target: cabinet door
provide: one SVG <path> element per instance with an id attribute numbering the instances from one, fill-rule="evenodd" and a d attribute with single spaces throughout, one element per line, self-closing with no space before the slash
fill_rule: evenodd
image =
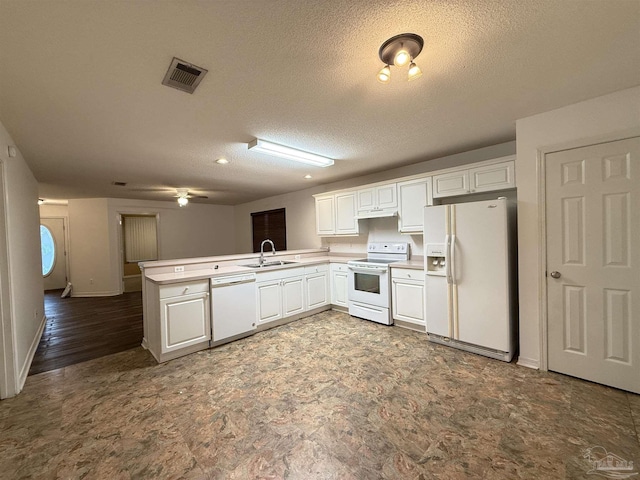
<path id="1" fill-rule="evenodd" d="M 335 197 L 331 195 L 324 197 L 317 197 L 315 201 L 316 203 L 316 227 L 318 235 L 333 235 L 335 232 Z"/>
<path id="2" fill-rule="evenodd" d="M 358 211 L 367 211 L 374 210 L 376 206 L 375 197 L 375 188 L 368 188 L 361 190 L 357 191 L 357 205 Z"/>
<path id="3" fill-rule="evenodd" d="M 425 325 L 424 316 L 424 284 L 421 282 L 415 282 L 408 280 L 404 280 L 392 279 L 392 311 L 394 319 L 421 325 Z"/>
<path id="4" fill-rule="evenodd" d="M 344 307 L 348 307 L 348 274 L 346 271 L 346 264 L 345 266 L 345 271 L 337 270 L 332 270 L 331 287 L 331 304 Z"/>
<path id="5" fill-rule="evenodd" d="M 328 279 L 327 271 L 326 272 L 313 275 L 309 275 L 306 277 L 307 289 L 307 309 L 312 309 L 329 304 Z"/>
<path id="6" fill-rule="evenodd" d="M 263 324 L 282 318 L 282 304 L 280 280 L 257 283 L 257 310 L 258 324 Z"/>
<path id="7" fill-rule="evenodd" d="M 178 350 L 203 342 L 210 341 L 211 335 L 209 296 L 208 291 L 195 294 L 185 295 L 178 297 L 165 298 L 160 300 L 161 316 L 161 338 L 162 342 L 161 353 L 166 353 Z"/>
<path id="8" fill-rule="evenodd" d="M 511 188 L 515 188 L 515 180 L 514 176 L 515 166 L 513 161 L 475 168 L 469 170 L 470 184 L 470 188 L 471 192 L 479 192 L 492 191 Z"/>
<path id="9" fill-rule="evenodd" d="M 433 197 L 435 198 L 465 194 L 469 193 L 469 179 L 468 170 L 461 171 L 438 175 L 433 176 Z"/>
<path id="10" fill-rule="evenodd" d="M 380 209 L 388 209 L 397 208 L 398 204 L 397 193 L 397 185 L 395 183 L 381 186 L 375 188 L 376 202 L 376 206 Z"/>
<path id="11" fill-rule="evenodd" d="M 282 293 L 283 315 L 285 317 L 304 312 L 305 308 L 304 295 L 304 284 L 303 277 L 297 277 L 287 278 L 282 281 Z"/>
<path id="12" fill-rule="evenodd" d="M 432 195 L 431 177 L 404 182 L 398 184 L 399 209 L 398 230 L 402 233 L 423 233 L 424 219 L 424 207 L 433 204 Z"/>
<path id="13" fill-rule="evenodd" d="M 350 193 L 336 194 L 335 199 L 336 214 L 335 223 L 335 234 L 358 234 L 358 222 L 356 218 L 356 196 L 355 192 L 348 192 Z"/>

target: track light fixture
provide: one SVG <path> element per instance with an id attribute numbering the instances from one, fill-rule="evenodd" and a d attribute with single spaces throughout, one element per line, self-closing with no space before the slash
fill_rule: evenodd
<path id="1" fill-rule="evenodd" d="M 379 82 L 385 84 L 389 83 L 391 75 L 390 64 L 401 68 L 409 63 L 409 67 L 407 79 L 410 81 L 420 77 L 423 73 L 415 63 L 415 59 L 420 53 L 424 44 L 422 37 L 412 33 L 404 33 L 393 37 L 385 41 L 381 46 L 379 50 L 379 57 L 385 65 L 379 72 L 377 76 Z"/>

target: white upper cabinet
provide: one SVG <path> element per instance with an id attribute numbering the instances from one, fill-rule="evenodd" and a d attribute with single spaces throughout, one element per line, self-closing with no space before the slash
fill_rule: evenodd
<path id="1" fill-rule="evenodd" d="M 469 193 L 469 179 L 468 170 L 460 171 L 437 175 L 433 176 L 433 185 L 434 189 L 433 196 L 434 198 L 450 196 L 461 195 Z"/>
<path id="2" fill-rule="evenodd" d="M 329 195 L 315 198 L 316 214 L 316 229 L 318 235 L 331 235 L 335 234 L 335 195 Z"/>
<path id="3" fill-rule="evenodd" d="M 433 197 L 436 198 L 492 191 L 515 188 L 515 168 L 514 155 L 506 161 L 467 169 L 455 171 L 433 176 Z"/>
<path id="4" fill-rule="evenodd" d="M 347 192 L 343 193 L 335 194 L 335 234 L 339 235 L 350 234 L 359 234 L 358 221 L 356 218 L 356 196 L 355 192 Z"/>
<path id="5" fill-rule="evenodd" d="M 397 188 L 396 183 L 367 188 L 366 189 L 358 190 L 357 195 L 358 213 L 394 209 L 398 207 Z"/>
<path id="6" fill-rule="evenodd" d="M 359 231 L 359 227 L 356 215 L 356 191 L 324 195 L 315 196 L 316 214 L 316 230 L 318 235 L 330 236 L 345 235 L 358 235 Z"/>
<path id="7" fill-rule="evenodd" d="M 472 192 L 478 192 L 493 191 L 502 189 L 515 187 L 514 162 L 512 161 L 498 164 L 469 169 L 470 188 Z"/>
<path id="8" fill-rule="evenodd" d="M 398 230 L 402 233 L 423 233 L 424 217 L 424 206 L 433 205 L 432 188 L 432 177 L 427 177 L 418 179 L 397 183 L 399 209 Z"/>
<path id="9" fill-rule="evenodd" d="M 481 162 L 460 168 L 459 167 L 433 172 L 429 175 L 416 175 L 399 179 L 392 183 L 373 184 L 356 190 L 344 190 L 314 195 L 316 210 L 316 231 L 319 236 L 354 236 L 366 232 L 368 222 L 359 224 L 358 220 L 398 216 L 398 232 L 411 234 L 423 232 L 423 208 L 428 205 L 434 205 L 434 199 L 439 198 L 510 189 L 515 188 L 515 154 Z"/>

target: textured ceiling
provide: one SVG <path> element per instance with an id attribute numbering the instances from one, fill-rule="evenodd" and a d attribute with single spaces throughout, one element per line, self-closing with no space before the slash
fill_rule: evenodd
<path id="1" fill-rule="evenodd" d="M 0 120 L 11 134 L 41 185 L 40 194 L 46 198 L 117 197 L 169 200 L 179 186 L 210 197 L 209 203 L 234 204 L 514 139 L 516 119 L 640 84 L 640 1 L 503 0 L 495 1 L 326 0 L 321 2 L 293 0 L 176 1 L 0 0 Z M 426 44 L 417 61 L 425 75 L 411 83 L 393 66 L 391 84 L 381 85 L 374 78 L 382 66 L 376 55 L 383 40 L 402 32 L 418 33 Z M 335 167 L 323 168 L 308 167 L 248 151 L 246 145 L 254 136 L 335 158 Z M 193 95 L 160 85 L 173 56 L 210 70 Z M 222 156 L 231 162 L 224 167 L 213 162 Z M 129 182 L 128 187 L 114 187 L 112 181 Z M 309 172 L 313 180 L 302 179 Z"/>

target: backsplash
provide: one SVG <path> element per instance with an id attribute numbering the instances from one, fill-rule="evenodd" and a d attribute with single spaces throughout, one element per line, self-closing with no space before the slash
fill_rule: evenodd
<path id="1" fill-rule="evenodd" d="M 329 247 L 331 252 L 342 253 L 361 253 L 366 256 L 366 250 L 368 242 L 406 242 L 410 244 L 411 251 L 411 255 L 423 255 L 423 235 L 414 235 L 402 234 L 398 232 L 398 221 L 397 217 L 388 217 L 386 218 L 377 218 L 364 220 L 360 220 L 360 229 L 362 233 L 358 236 L 348 237 L 326 237 L 322 239 L 322 247 Z"/>

